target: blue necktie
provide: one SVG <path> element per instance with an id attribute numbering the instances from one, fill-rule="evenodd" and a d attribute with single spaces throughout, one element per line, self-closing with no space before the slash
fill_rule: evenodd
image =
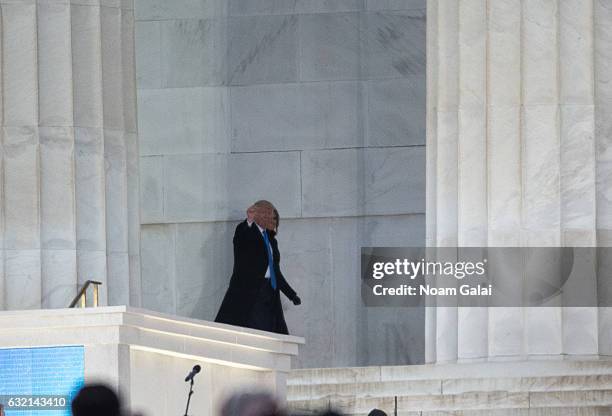
<path id="1" fill-rule="evenodd" d="M 263 233 L 265 243 L 268 256 L 269 265 L 270 273 L 270 282 L 273 289 L 276 289 L 277 285 L 276 284 L 276 278 L 274 268 L 273 256 L 269 239 L 266 230 L 264 230 Z"/>

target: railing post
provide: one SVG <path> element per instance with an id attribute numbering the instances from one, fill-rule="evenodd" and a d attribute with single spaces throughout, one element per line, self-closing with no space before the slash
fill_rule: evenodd
<path id="1" fill-rule="evenodd" d="M 99 301 L 99 284 L 97 283 L 96 282 L 93 286 L 94 289 L 93 294 L 93 307 L 98 307 Z"/>
<path id="2" fill-rule="evenodd" d="M 80 303 L 80 307 L 83 308 L 87 307 L 87 290 L 90 285 L 93 285 L 93 292 L 94 290 L 93 297 L 94 295 L 93 302 L 93 307 L 98 307 L 99 303 L 99 287 L 102 283 L 97 281 L 89 280 L 84 284 L 70 304 L 68 308 L 72 308 Z"/>

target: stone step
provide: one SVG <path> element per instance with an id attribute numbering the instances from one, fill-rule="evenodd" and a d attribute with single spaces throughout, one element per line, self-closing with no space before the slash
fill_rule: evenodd
<path id="1" fill-rule="evenodd" d="M 515 393 L 490 392 L 486 393 L 469 393 L 458 395 L 430 395 L 397 397 L 398 411 L 404 412 L 458 410 L 472 409 L 513 408 L 529 408 L 529 393 Z M 394 409 L 394 397 L 362 397 L 358 398 L 350 397 L 344 398 L 340 397 L 333 400 L 324 399 L 303 401 L 289 401 L 288 405 L 291 411 L 300 412 L 316 409 L 324 409 L 330 407 L 338 410 L 343 414 L 349 414 L 368 413 L 372 408 Z"/>
<path id="2" fill-rule="evenodd" d="M 288 400 L 302 400 L 321 399 L 328 398 L 333 399 L 337 397 L 347 396 L 366 397 L 380 397 L 402 395 L 409 393 L 412 395 L 426 395 L 441 394 L 442 390 L 442 381 L 438 380 L 398 380 L 400 381 L 349 383 L 321 384 L 309 385 L 289 385 L 287 388 L 287 394 Z"/>
<path id="3" fill-rule="evenodd" d="M 564 407 L 551 407 L 547 408 L 515 409 L 481 410 L 474 410 L 442 412 L 435 411 L 431 412 L 426 411 L 418 413 L 421 416 L 612 416 L 612 408 L 608 407 L 578 407 L 574 408 Z M 398 416 L 402 415 L 398 411 Z M 388 416 L 393 416 L 391 412 Z"/>
<path id="4" fill-rule="evenodd" d="M 482 378 L 442 380 L 442 394 L 456 394 L 468 392 L 485 391 L 498 391 L 519 392 L 523 391 L 536 392 L 544 392 L 583 391 L 612 390 L 612 375 L 608 374 L 601 375 L 575 375 L 544 377 L 499 378 Z"/>
<path id="5" fill-rule="evenodd" d="M 564 391 L 542 392 L 535 392 L 529 393 L 530 407 L 570 407 L 593 406 L 612 406 L 612 390 L 598 390 L 594 391 Z"/>
<path id="6" fill-rule="evenodd" d="M 397 366 L 361 367 L 313 369 L 291 370 L 287 381 L 288 385 L 297 385 L 359 383 L 370 383 L 400 380 L 444 380 L 455 379 L 504 377 L 508 378 L 519 377 L 574 376 L 583 375 L 612 375 L 612 359 L 598 360 L 536 360 L 493 362 L 484 362 L 449 364 Z"/>
<path id="7" fill-rule="evenodd" d="M 612 390 L 612 375 L 566 376 L 505 378 L 486 378 L 435 380 L 405 380 L 378 382 L 338 383 L 306 385 L 289 385 L 287 391 L 289 400 L 334 399 L 341 396 L 368 397 L 401 396 L 406 394 L 415 395 L 456 394 L 471 392 L 500 391 L 515 392 L 523 392 L 589 390 Z"/>
<path id="8" fill-rule="evenodd" d="M 443 411 L 404 412 L 398 411 L 396 416 L 612 416 L 612 408 L 608 407 L 578 407 L 574 408 L 562 407 L 552 407 L 550 408 L 513 409 L 477 410 Z M 387 412 L 388 416 L 395 416 L 392 409 L 381 409 Z M 359 413 L 357 414 L 351 414 L 345 416 L 367 416 L 367 413 Z"/>
<path id="9" fill-rule="evenodd" d="M 545 408 L 566 408 L 601 407 L 612 406 L 612 390 L 602 390 L 592 391 L 558 391 L 536 392 L 508 392 L 504 391 L 474 392 L 455 394 L 418 395 L 405 395 L 397 397 L 398 412 L 445 412 L 475 410 L 499 410 Z M 297 413 L 309 413 L 315 410 L 326 409 L 330 407 L 348 415 L 367 413 L 373 408 L 394 409 L 394 397 L 343 397 L 339 396 L 332 399 L 328 398 L 305 400 L 294 400 L 289 397 L 288 406 L 291 411 Z"/>

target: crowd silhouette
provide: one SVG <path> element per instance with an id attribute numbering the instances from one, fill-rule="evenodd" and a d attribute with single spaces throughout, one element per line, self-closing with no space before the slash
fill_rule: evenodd
<path id="1" fill-rule="evenodd" d="M 75 397 L 71 404 L 72 416 L 136 416 L 128 409 L 124 409 L 117 393 L 111 388 L 103 384 L 91 384 L 83 387 Z M 234 393 L 225 400 L 217 416 L 292 416 L 289 412 L 284 408 L 276 397 L 269 393 L 260 391 L 244 391 Z M 331 409 L 327 409 L 315 416 L 342 416 L 341 414 Z M 367 416 L 388 416 L 385 412 L 379 409 L 373 409 Z M 0 416 L 4 416 L 2 405 L 0 403 Z M 176 409 L 179 415 L 180 409 Z"/>

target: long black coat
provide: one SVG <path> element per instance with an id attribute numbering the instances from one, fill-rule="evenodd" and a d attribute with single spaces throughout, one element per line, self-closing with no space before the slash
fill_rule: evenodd
<path id="1" fill-rule="evenodd" d="M 263 236 L 256 224 L 252 223 L 250 228 L 246 220 L 237 225 L 233 239 L 234 255 L 234 266 L 229 286 L 217 315 L 215 321 L 239 326 L 248 327 L 250 314 L 262 284 L 270 285 L 270 280 L 264 277 L 268 266 L 268 256 Z M 275 332 L 288 335 L 288 331 L 284 317 L 280 297 L 279 288 L 292 302 L 296 296 L 296 292 L 292 289 L 283 276 L 279 266 L 280 258 L 277 241 L 272 232 L 268 234 L 273 253 L 274 267 L 277 285 L 274 295 L 274 310 L 277 320 L 277 327 Z"/>

